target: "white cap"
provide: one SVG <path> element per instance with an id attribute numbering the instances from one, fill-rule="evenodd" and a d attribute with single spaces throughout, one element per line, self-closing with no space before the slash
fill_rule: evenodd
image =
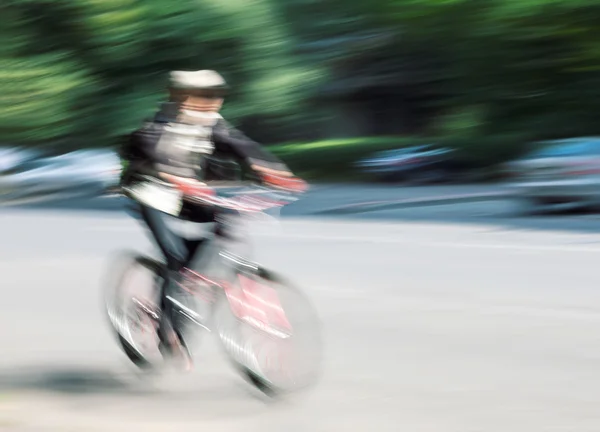
<path id="1" fill-rule="evenodd" d="M 220 74 L 212 70 L 201 70 L 197 71 L 174 71 L 170 73 L 170 85 L 172 88 L 183 89 L 203 89 L 226 88 L 227 86 L 226 82 Z"/>

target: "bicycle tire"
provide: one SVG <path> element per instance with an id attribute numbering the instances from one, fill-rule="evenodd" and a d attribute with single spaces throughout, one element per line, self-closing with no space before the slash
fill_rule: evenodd
<path id="1" fill-rule="evenodd" d="M 269 397 L 277 397 L 309 389 L 317 383 L 320 377 L 323 351 L 323 343 L 321 333 L 321 323 L 316 310 L 306 295 L 298 288 L 279 275 L 260 267 L 254 276 L 265 280 L 278 287 L 277 292 L 279 296 L 283 289 L 295 297 L 294 307 L 302 303 L 302 313 L 308 317 L 308 324 L 313 329 L 308 329 L 311 339 L 311 348 L 316 357 L 310 371 L 301 380 L 293 385 L 283 385 L 275 381 L 264 372 L 258 362 L 256 351 L 244 349 L 249 342 L 248 338 L 241 337 L 238 331 L 242 325 L 247 329 L 247 325 L 234 316 L 224 292 L 215 307 L 215 316 L 225 309 L 224 316 L 233 321 L 235 328 L 233 337 L 230 330 L 228 335 L 223 332 L 223 328 L 217 323 L 213 323 L 222 348 L 226 356 L 235 369 L 252 385 Z M 266 337 L 258 331 L 260 337 Z M 231 339 L 238 338 L 237 342 Z"/>
<path id="2" fill-rule="evenodd" d="M 118 343 L 125 354 L 132 363 L 140 369 L 147 370 L 154 368 L 155 364 L 148 359 L 135 345 L 123 335 L 123 324 L 119 322 L 122 313 L 115 303 L 116 299 L 123 287 L 125 278 L 130 270 L 136 266 L 141 266 L 150 271 L 159 278 L 162 267 L 161 263 L 149 257 L 140 254 L 134 251 L 123 251 L 114 259 L 115 264 L 109 266 L 108 278 L 104 283 L 104 312 L 113 333 L 116 337 Z"/>

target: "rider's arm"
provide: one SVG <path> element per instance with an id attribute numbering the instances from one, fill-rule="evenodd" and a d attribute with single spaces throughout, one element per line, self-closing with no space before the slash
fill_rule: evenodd
<path id="1" fill-rule="evenodd" d="M 290 169 L 278 158 L 256 142 L 252 140 L 223 120 L 220 120 L 213 130 L 213 141 L 218 151 L 230 153 L 244 160 L 253 170 L 282 175 L 289 175 Z"/>
<path id="2" fill-rule="evenodd" d="M 129 135 L 123 144 L 120 153 L 120 157 L 127 162 L 127 168 L 122 179 L 127 183 L 133 176 L 140 175 L 152 174 L 153 170 L 151 145 L 150 132 L 147 125 L 142 128 L 135 131 Z"/>

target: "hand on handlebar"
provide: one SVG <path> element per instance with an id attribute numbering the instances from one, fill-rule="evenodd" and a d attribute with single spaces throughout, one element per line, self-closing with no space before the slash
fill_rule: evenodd
<path id="1" fill-rule="evenodd" d="M 308 188 L 307 182 L 295 176 L 290 172 L 286 171 L 275 170 L 264 167 L 253 165 L 251 168 L 260 175 L 263 182 L 267 185 L 278 188 L 298 192 L 305 192 Z"/>

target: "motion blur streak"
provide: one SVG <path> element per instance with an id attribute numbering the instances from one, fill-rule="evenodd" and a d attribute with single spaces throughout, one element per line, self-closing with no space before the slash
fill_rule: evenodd
<path id="1" fill-rule="evenodd" d="M 500 1 L 362 0 L 0 0 L 0 270 L 4 297 L 0 305 L 0 429 L 28 432 L 211 431 L 279 432 L 336 431 L 494 432 L 599 431 L 600 295 L 597 270 L 600 247 L 600 51 L 600 0 L 504 0 Z M 225 284 L 215 265 L 205 272 L 172 272 L 183 292 L 168 295 L 169 304 L 194 331 L 188 340 L 196 370 L 183 375 L 175 362 L 161 371 L 140 372 L 120 348 L 111 324 L 134 342 L 129 358 L 139 347 L 153 367 L 163 359 L 155 335 L 164 310 L 143 289 L 154 294 L 165 269 L 152 259 L 161 255 L 140 220 L 140 209 L 124 196 L 120 181 L 131 165 L 124 156 L 133 131 L 156 126 L 159 108 L 171 95 L 188 109 L 223 106 L 222 117 L 268 150 L 311 186 L 308 193 L 284 208 L 218 220 L 231 248 L 211 256 L 266 283 L 268 275 L 285 275 L 268 281 L 279 299 Z M 169 71 L 218 70 L 229 86 L 200 95 L 168 94 Z M 262 384 L 268 381 L 291 385 L 315 377 L 317 384 L 277 405 Z M 105 309 L 111 280 L 119 278 L 117 263 L 141 276 L 118 285 L 136 292 L 110 298 L 124 308 Z M 254 181 L 257 173 L 217 154 L 211 161 L 214 172 Z M 166 225 L 188 241 L 209 235 L 214 228 L 170 220 Z M 186 114 L 196 138 L 205 132 L 195 126 L 217 121 L 216 113 Z M 260 192 L 236 201 L 247 210 L 267 204 Z M 213 132 L 203 135 L 205 150 L 212 147 Z M 223 301 L 226 286 L 231 302 Z"/>

